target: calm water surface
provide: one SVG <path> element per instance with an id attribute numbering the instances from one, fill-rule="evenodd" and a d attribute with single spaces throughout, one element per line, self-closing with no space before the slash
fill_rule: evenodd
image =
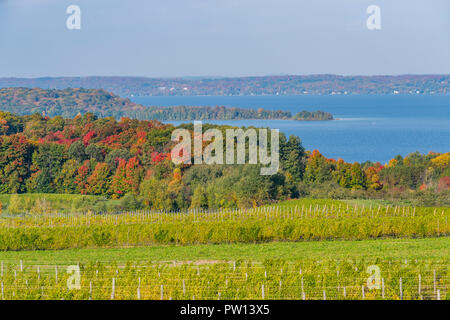
<path id="1" fill-rule="evenodd" d="M 210 123 L 244 126 L 269 127 L 279 130 L 287 135 L 293 134 L 300 137 L 305 148 L 310 150 L 317 149 L 328 157 L 336 159 L 340 157 L 347 161 L 363 161 L 370 160 L 385 163 L 390 159 L 399 154 L 404 156 L 416 150 L 426 154 L 430 151 L 441 152 L 450 152 L 450 95 L 363 95 L 341 96 L 187 96 L 165 97 L 132 97 L 132 101 L 149 106 L 174 106 L 178 105 L 199 106 L 222 106 L 246 108 L 262 108 L 274 110 L 285 110 L 294 113 L 304 110 L 314 111 L 319 110 L 330 112 L 339 120 L 333 121 L 252 120 L 208 121 Z M 183 121 L 174 121 L 169 123 L 179 124 Z"/>

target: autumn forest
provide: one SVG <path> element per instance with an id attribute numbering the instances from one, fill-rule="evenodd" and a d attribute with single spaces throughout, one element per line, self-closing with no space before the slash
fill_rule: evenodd
<path id="1" fill-rule="evenodd" d="M 368 162 L 362 163 L 347 163 L 340 159 L 328 159 L 318 151 L 305 151 L 298 137 L 280 135 L 280 169 L 277 175 L 260 177 L 257 165 L 187 165 L 175 166 L 170 159 L 170 151 L 174 144 L 170 139 L 174 126 L 154 121 L 146 121 L 123 118 L 119 121 L 112 118 L 100 118 L 90 113 L 67 119 L 58 116 L 51 118 L 37 114 L 22 116 L 0 112 L 0 193 L 53 193 L 99 195 L 114 199 L 131 198 L 134 206 L 158 209 L 177 210 L 191 207 L 215 208 L 252 207 L 284 199 L 297 198 L 303 196 L 342 199 L 351 198 L 412 199 L 423 204 L 448 204 L 449 168 L 450 154 L 430 153 L 426 155 L 414 153 L 404 157 L 398 156 L 386 164 Z M 183 126 L 193 132 L 192 124 Z M 218 126 L 222 131 L 226 126 Z"/>

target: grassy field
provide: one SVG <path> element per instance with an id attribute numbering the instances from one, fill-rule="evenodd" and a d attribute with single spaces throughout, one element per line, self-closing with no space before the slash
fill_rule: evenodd
<path id="1" fill-rule="evenodd" d="M 51 264 L 65 265 L 77 263 L 85 263 L 95 262 L 123 264 L 132 261 L 149 261 L 153 262 L 172 261 L 225 261 L 240 260 L 263 261 L 267 259 L 282 259 L 288 261 L 296 261 L 304 259 L 352 259 L 359 260 L 379 258 L 383 260 L 410 259 L 437 259 L 450 256 L 450 237 L 441 238 L 415 239 L 395 239 L 379 240 L 300 242 L 293 243 L 287 242 L 276 242 L 260 244 L 231 244 L 176 246 L 158 246 L 131 248 L 109 248 L 27 251 L 0 251 L 0 261 L 7 263 L 17 263 L 22 260 L 27 264 Z"/>
<path id="2" fill-rule="evenodd" d="M 90 249 L 50 251 L 1 252 L 1 299 L 207 299 L 433 299 L 449 299 L 448 291 L 449 269 L 448 258 L 449 238 L 431 238 L 427 239 L 412 239 L 286 243 L 177 246 L 165 246 L 138 248 Z M 70 265 L 79 268 L 80 281 L 77 288 L 68 289 L 72 274 L 65 269 Z M 370 270 L 379 270 L 378 278 L 370 278 L 377 275 Z M 371 287 L 372 281 L 380 287 Z"/>

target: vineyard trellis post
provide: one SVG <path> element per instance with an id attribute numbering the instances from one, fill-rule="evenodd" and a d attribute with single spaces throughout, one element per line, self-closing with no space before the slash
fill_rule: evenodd
<path id="1" fill-rule="evenodd" d="M 111 300 L 114 300 L 115 296 L 115 279 L 113 276 L 112 281 L 112 287 L 111 296 Z"/>
<path id="2" fill-rule="evenodd" d="M 419 282 L 418 283 L 418 295 L 420 299 L 421 293 L 421 274 L 419 274 L 418 277 L 419 281 L 418 279 Z"/>
<path id="3" fill-rule="evenodd" d="M 139 276 L 138 281 L 137 295 L 137 299 L 140 300 L 141 298 L 140 285 L 141 287 L 141 279 Z"/>
<path id="4" fill-rule="evenodd" d="M 436 298 L 436 270 L 433 270 L 433 293 Z"/>
<path id="5" fill-rule="evenodd" d="M 304 284 L 304 281 L 302 276 L 301 281 L 301 292 L 303 300 L 305 300 Z"/>

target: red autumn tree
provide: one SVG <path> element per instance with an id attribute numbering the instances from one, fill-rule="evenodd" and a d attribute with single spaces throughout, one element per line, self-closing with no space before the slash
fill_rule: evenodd
<path id="1" fill-rule="evenodd" d="M 450 178 L 449 176 L 445 176 L 441 178 L 438 183 L 438 192 L 440 192 L 448 190 L 450 187 Z"/>
<path id="2" fill-rule="evenodd" d="M 119 159 L 118 166 L 114 175 L 112 179 L 111 188 L 111 192 L 115 198 L 118 198 L 129 192 L 137 193 L 139 189 L 139 186 L 143 176 L 144 171 L 137 157 L 132 157 L 127 161 L 123 159 Z"/>
<path id="3" fill-rule="evenodd" d="M 139 189 L 139 186 L 144 174 L 144 170 L 139 161 L 137 157 L 133 157 L 128 160 L 128 162 L 126 166 L 126 180 L 128 183 L 130 187 L 130 189 L 133 193 L 137 193 Z"/>
<path id="4" fill-rule="evenodd" d="M 77 172 L 77 176 L 75 178 L 75 182 L 77 186 L 77 190 L 82 194 L 87 194 L 87 187 L 88 185 L 87 181 L 89 173 L 89 160 L 87 160 L 78 168 Z"/>
<path id="5" fill-rule="evenodd" d="M 89 131 L 83 138 L 83 144 L 86 146 L 88 146 L 91 139 L 96 136 L 96 135 L 95 131 Z"/>

